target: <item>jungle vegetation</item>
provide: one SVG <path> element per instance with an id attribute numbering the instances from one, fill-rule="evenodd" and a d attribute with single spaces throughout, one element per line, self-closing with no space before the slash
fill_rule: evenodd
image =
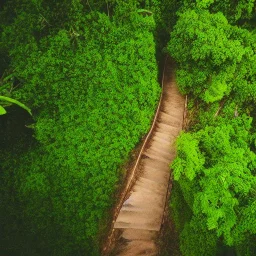
<path id="1" fill-rule="evenodd" d="M 6 2 L 1 12 L 1 95 L 17 99 L 31 108 L 34 119 L 26 117 L 26 112 L 22 114 L 27 123 L 23 124 L 32 127 L 15 131 L 21 135 L 13 137 L 15 112 L 20 111 L 15 115 L 21 115 L 20 110 L 10 109 L 4 117 L 1 133 L 1 168 L 0 181 L 1 213 L 0 224 L 4 234 L 1 238 L 0 246 L 2 255 L 99 255 L 100 236 L 107 223 L 107 212 L 114 203 L 113 198 L 122 175 L 121 166 L 128 158 L 129 154 L 149 128 L 160 93 L 153 32 L 155 28 L 155 22 L 152 16 L 141 15 L 135 1 L 108 1 L 97 1 L 97 3 L 76 0 L 72 1 L 45 1 L 15 0 Z"/>
<path id="2" fill-rule="evenodd" d="M 256 94 L 256 39 L 255 20 L 256 16 L 255 1 L 235 1 L 229 0 L 221 1 L 183 1 L 177 12 L 178 17 L 171 33 L 167 48 L 169 53 L 177 62 L 177 80 L 180 90 L 188 96 L 188 114 L 189 124 L 186 131 L 179 138 L 177 142 L 178 155 L 172 165 L 173 169 L 173 177 L 175 181 L 171 205 L 174 215 L 175 224 L 179 232 L 181 253 L 188 256 L 207 255 L 225 255 L 228 251 L 234 255 L 245 256 L 255 255 L 256 249 L 256 158 L 255 152 L 256 146 L 255 114 Z"/>
<path id="3" fill-rule="evenodd" d="M 90 255 L 95 256 L 100 255 L 100 246 L 108 225 L 110 210 L 117 199 L 115 195 L 124 175 L 122 167 L 129 158 L 131 152 L 148 131 L 160 94 L 159 78 L 161 71 L 161 60 L 167 52 L 177 63 L 176 71 L 177 83 L 182 93 L 188 95 L 188 111 L 189 125 L 177 142 L 178 155 L 172 166 L 174 182 L 170 205 L 176 227 L 179 233 L 180 254 L 187 256 L 216 255 L 229 247 L 239 255 L 255 256 L 256 212 L 256 155 L 255 107 L 256 99 L 256 59 L 255 0 L 182 0 L 96 0 L 6 0 L 0 3 L 0 112 L 0 202 L 0 254 L 12 256 L 25 255 Z"/>

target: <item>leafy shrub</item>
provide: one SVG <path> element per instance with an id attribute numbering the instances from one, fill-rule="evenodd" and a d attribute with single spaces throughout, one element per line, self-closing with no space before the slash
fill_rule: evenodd
<path id="1" fill-rule="evenodd" d="M 24 39 L 15 41 L 5 46 L 12 55 L 11 64 L 15 76 L 23 86 L 16 91 L 15 96 L 27 103 L 35 114 L 35 137 L 38 143 L 26 153 L 20 153 L 13 159 L 2 160 L 5 173 L 11 172 L 15 180 L 10 181 L 10 176 L 1 180 L 5 187 L 7 182 L 11 182 L 16 200 L 21 206 L 21 217 L 17 216 L 18 212 L 15 204 L 11 204 L 13 213 L 20 222 L 20 227 L 27 225 L 26 230 L 38 238 L 34 240 L 28 235 L 24 237 L 23 244 L 16 247 L 25 251 L 32 243 L 38 254 L 65 255 L 98 255 L 100 224 L 113 203 L 113 197 L 121 174 L 120 167 L 128 158 L 130 152 L 148 130 L 158 99 L 160 88 L 157 82 L 157 68 L 155 58 L 155 45 L 152 33 L 155 25 L 153 17 L 138 15 L 135 3 L 121 3 L 116 5 L 113 16 L 109 16 L 103 12 L 93 11 L 85 13 L 79 1 L 65 1 L 59 6 L 58 19 L 65 12 L 63 24 L 54 17 L 55 13 L 48 10 L 44 27 L 39 27 L 39 32 L 35 34 L 34 27 L 30 26 L 23 35 Z M 3 27 L 2 41 L 6 42 L 17 33 L 19 39 L 24 31 L 24 22 L 33 16 L 33 25 L 38 21 L 34 13 L 44 13 L 46 7 L 39 1 L 34 1 L 39 5 L 29 10 L 30 4 L 24 1 L 23 12 L 18 12 L 16 17 Z M 8 234 L 8 225 L 1 223 L 4 227 Z M 9 255 L 16 249 L 9 249 Z M 54 1 L 51 8 L 56 8 Z M 9 196 L 4 193 L 1 197 Z"/>

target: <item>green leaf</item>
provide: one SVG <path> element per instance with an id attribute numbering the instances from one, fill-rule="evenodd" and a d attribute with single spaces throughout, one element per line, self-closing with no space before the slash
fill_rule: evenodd
<path id="1" fill-rule="evenodd" d="M 148 10 L 144 9 L 138 9 L 137 12 L 140 13 L 150 15 L 152 15 L 152 12 Z"/>
<path id="2" fill-rule="evenodd" d="M 6 112 L 5 108 L 3 108 L 0 104 L 0 115 L 2 115 L 6 114 Z"/>
<path id="3" fill-rule="evenodd" d="M 17 105 L 24 109 L 32 116 L 32 114 L 31 109 L 30 109 L 22 103 L 14 99 L 8 97 L 2 96 L 0 96 L 0 100 L 5 101 L 16 104 Z M 4 115 L 6 113 L 5 111 Z"/>

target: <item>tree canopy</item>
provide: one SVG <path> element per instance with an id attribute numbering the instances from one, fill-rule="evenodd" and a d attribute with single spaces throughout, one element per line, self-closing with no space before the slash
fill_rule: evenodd
<path id="1" fill-rule="evenodd" d="M 255 167 L 255 110 L 254 106 L 256 102 L 255 93 L 256 78 L 255 73 L 255 42 L 254 1 L 200 1 L 185 1 L 178 11 L 178 17 L 170 38 L 167 48 L 178 64 L 177 75 L 177 80 L 180 90 L 189 97 L 188 114 L 190 125 L 187 131 L 180 136 L 177 142 L 178 154 L 172 165 L 175 183 L 171 205 L 174 212 L 174 218 L 180 233 L 180 248 L 183 255 L 221 255 L 222 249 L 226 247 L 234 249 L 238 255 L 254 255 L 255 251 L 254 241 L 256 232 L 254 225 L 249 228 L 245 223 L 255 222 L 255 190 L 256 186 Z M 189 213 L 184 217 L 180 209 Z"/>

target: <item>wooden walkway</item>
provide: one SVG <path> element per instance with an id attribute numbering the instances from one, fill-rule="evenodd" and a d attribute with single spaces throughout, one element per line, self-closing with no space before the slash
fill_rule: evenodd
<path id="1" fill-rule="evenodd" d="M 173 66 L 167 62 L 164 74 L 163 83 L 163 90 L 159 109 L 158 109 L 156 122 L 154 124 L 153 130 L 142 153 L 139 163 L 136 169 L 135 181 L 128 194 L 121 208 L 114 225 L 114 229 L 118 229 L 118 237 L 114 245 L 111 255 L 130 256 L 142 255 L 149 256 L 157 255 L 157 250 L 156 241 L 161 227 L 170 177 L 170 170 L 169 166 L 175 156 L 175 147 L 174 143 L 177 136 L 182 129 L 185 100 L 178 91 L 175 81 Z"/>

